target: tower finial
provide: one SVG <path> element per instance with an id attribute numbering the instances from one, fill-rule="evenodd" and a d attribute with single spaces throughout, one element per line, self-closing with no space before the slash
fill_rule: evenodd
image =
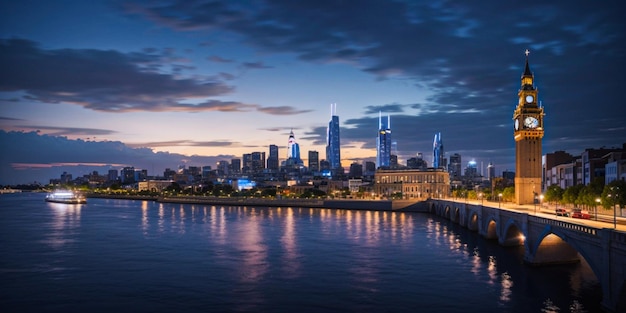
<path id="1" fill-rule="evenodd" d="M 529 49 L 526 49 L 525 52 L 526 57 L 528 58 L 528 57 L 530 53 Z"/>

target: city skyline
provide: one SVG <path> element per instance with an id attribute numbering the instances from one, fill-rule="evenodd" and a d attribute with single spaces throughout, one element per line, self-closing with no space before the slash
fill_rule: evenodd
<path id="1" fill-rule="evenodd" d="M 107 166 L 144 168 L 155 175 L 168 167 L 211 165 L 256 151 L 267 152 L 272 143 L 282 150 L 291 128 L 297 133 L 302 153 L 327 149 L 328 105 L 335 102 L 340 125 L 342 165 L 346 170 L 353 161 L 375 161 L 378 112 L 394 119 L 393 136 L 401 163 L 421 152 L 431 166 L 432 136 L 440 132 L 446 148 L 445 157 L 458 153 L 465 159 L 496 166 L 497 172 L 514 169 L 513 114 L 527 50 L 545 113 L 544 153 L 563 150 L 577 155 L 587 148 L 619 146 L 626 141 L 624 96 L 620 89 L 624 82 L 624 23 L 616 2 L 598 6 L 580 0 L 561 5 L 529 2 L 523 5 L 492 1 L 478 7 L 462 2 L 427 3 L 380 1 L 321 3 L 317 1 L 236 3 L 224 1 L 146 4 L 140 1 L 59 1 L 51 3 L 44 1 L 19 2 L 1 1 L 0 24 L 0 144 L 9 148 L 0 153 L 0 184 L 21 183 L 59 176 L 64 170 L 79 175 L 98 168 L 102 174 Z"/>

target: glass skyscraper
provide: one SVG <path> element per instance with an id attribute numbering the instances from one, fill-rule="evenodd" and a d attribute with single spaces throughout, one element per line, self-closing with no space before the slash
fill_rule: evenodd
<path id="1" fill-rule="evenodd" d="M 391 137 L 390 116 L 388 115 L 386 124 L 384 123 L 382 117 L 381 112 L 379 112 L 379 125 L 377 141 L 377 167 L 386 167 L 390 166 L 391 153 L 391 149 L 392 145 Z"/>
<path id="2" fill-rule="evenodd" d="M 435 134 L 433 144 L 433 168 L 440 168 L 444 167 L 444 153 L 442 140 L 440 131 L 439 132 Z"/>
<path id="3" fill-rule="evenodd" d="M 340 133 L 339 118 L 336 114 L 336 104 L 331 104 L 331 118 L 328 125 L 327 134 L 326 159 L 329 163 L 331 169 L 336 169 L 341 167 L 340 142 Z"/>

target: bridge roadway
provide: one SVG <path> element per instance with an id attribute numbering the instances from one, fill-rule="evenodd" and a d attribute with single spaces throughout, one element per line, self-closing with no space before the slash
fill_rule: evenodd
<path id="1" fill-rule="evenodd" d="M 430 212 L 448 219 L 478 233 L 488 239 L 495 239 L 503 246 L 524 245 L 524 261 L 531 265 L 544 265 L 568 263 L 580 261 L 580 257 L 584 257 L 601 284 L 603 296 L 602 305 L 605 310 L 615 312 L 626 312 L 626 224 L 626 219 L 620 217 L 616 229 L 613 228 L 613 221 L 609 222 L 577 219 L 569 217 L 556 216 L 552 210 L 532 205 L 519 205 L 494 202 L 468 201 L 464 199 L 431 199 L 426 202 Z"/>

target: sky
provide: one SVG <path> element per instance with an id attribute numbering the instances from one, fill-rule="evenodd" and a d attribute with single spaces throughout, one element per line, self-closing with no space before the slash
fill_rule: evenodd
<path id="1" fill-rule="evenodd" d="M 268 153 L 270 143 L 278 146 L 281 159 L 286 158 L 289 133 L 292 129 L 305 161 L 309 150 L 316 150 L 325 159 L 326 130 L 333 102 L 340 121 L 342 165 L 347 169 L 352 162 L 375 161 L 379 111 L 389 118 L 400 164 L 420 152 L 431 165 L 433 136 L 440 131 L 446 157 L 459 152 L 463 162 L 476 161 L 481 170 L 492 162 L 498 175 L 514 168 L 513 116 L 527 49 L 540 101 L 545 110 L 543 154 L 563 150 L 577 156 L 587 148 L 620 147 L 626 142 L 625 8 L 619 1 L 523 1 L 422 1 L 326 1 L 322 0 L 276 1 L 0 1 L 0 184 L 46 182 L 66 171 L 77 177 L 96 170 L 102 173 L 127 166 L 148 170 L 148 175 L 162 175 L 164 168 L 211 165 L 257 151 Z"/>

